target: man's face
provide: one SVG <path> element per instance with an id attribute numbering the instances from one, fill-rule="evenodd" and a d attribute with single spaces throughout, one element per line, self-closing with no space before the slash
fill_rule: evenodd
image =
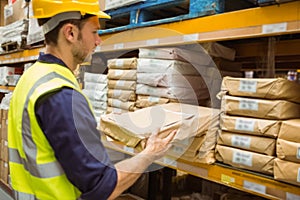
<path id="1" fill-rule="evenodd" d="M 98 30 L 100 29 L 99 19 L 95 16 L 96 17 L 91 17 L 87 19 L 79 33 L 78 38 L 77 37 L 78 42 L 75 44 L 73 50 L 72 48 L 74 58 L 79 64 L 83 62 L 87 62 L 91 60 L 91 56 L 97 45 L 101 44 L 101 40 L 98 34 Z"/>

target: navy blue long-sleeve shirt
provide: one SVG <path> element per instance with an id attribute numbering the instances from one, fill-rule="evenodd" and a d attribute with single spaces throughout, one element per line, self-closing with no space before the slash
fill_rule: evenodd
<path id="1" fill-rule="evenodd" d="M 103 145 L 100 140 L 100 136 L 99 132 L 96 128 L 97 124 L 93 115 L 90 110 L 87 102 L 84 96 L 78 92 L 70 88 L 62 88 L 62 89 L 42 97 L 38 101 L 35 111 L 40 125 L 45 135 L 53 149 L 56 157 L 64 170 L 68 178 L 82 193 L 81 199 L 97 200 L 107 199 L 116 186 L 117 178 L 116 170 L 110 160 Z M 65 67 L 67 66 L 59 59 L 49 54 L 40 54 L 38 61 L 50 63 L 56 63 Z"/>

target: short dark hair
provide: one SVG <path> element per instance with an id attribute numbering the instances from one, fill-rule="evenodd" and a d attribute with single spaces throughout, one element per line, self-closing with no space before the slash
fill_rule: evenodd
<path id="1" fill-rule="evenodd" d="M 87 14 L 81 17 L 83 18 L 80 19 L 72 19 L 63 21 L 59 23 L 59 25 L 49 32 L 45 34 L 45 43 L 48 44 L 52 44 L 57 45 L 58 33 L 62 26 L 68 23 L 72 24 L 76 26 L 81 30 L 87 18 L 88 18 L 95 15 L 91 15 Z M 41 18 L 43 19 L 38 19 L 38 23 L 40 27 L 41 26 L 47 22 L 47 21 L 52 18 Z"/>

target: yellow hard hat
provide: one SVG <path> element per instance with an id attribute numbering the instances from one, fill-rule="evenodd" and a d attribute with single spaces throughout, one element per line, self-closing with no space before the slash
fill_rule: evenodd
<path id="1" fill-rule="evenodd" d="M 103 18 L 110 19 L 110 16 L 100 10 L 100 8 L 98 0 L 32 0 L 33 13 L 33 17 L 38 18 L 49 18 L 61 13 L 68 12 L 79 11 L 82 15 L 89 14 L 98 16 L 99 18 Z"/>

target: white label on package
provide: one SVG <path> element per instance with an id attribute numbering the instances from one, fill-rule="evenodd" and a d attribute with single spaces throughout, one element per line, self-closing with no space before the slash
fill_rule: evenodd
<path id="1" fill-rule="evenodd" d="M 116 66 L 118 67 L 122 67 L 124 64 L 124 60 L 120 59 L 117 59 L 116 62 Z"/>
<path id="2" fill-rule="evenodd" d="M 233 152 L 233 157 L 232 162 L 234 163 L 241 164 L 252 167 L 252 155 L 251 153 L 243 152 L 237 150 Z"/>
<path id="3" fill-rule="evenodd" d="M 123 80 L 118 80 L 116 83 L 117 86 L 124 86 L 125 85 L 125 81 Z"/>
<path id="4" fill-rule="evenodd" d="M 115 76 L 121 76 L 123 74 L 123 70 L 115 70 Z"/>
<path id="5" fill-rule="evenodd" d="M 249 119 L 245 119 L 240 118 L 236 119 L 235 125 L 235 129 L 238 130 L 253 132 L 254 130 L 255 120 Z"/>
<path id="6" fill-rule="evenodd" d="M 244 99 L 246 100 L 240 100 L 239 105 L 239 109 L 242 110 L 251 110 L 258 111 L 258 101 L 256 100 L 246 99 L 248 100 Z"/>
<path id="7" fill-rule="evenodd" d="M 234 135 L 232 137 L 232 141 L 231 141 L 233 146 L 235 146 L 249 149 L 250 147 L 251 142 L 251 138 L 246 136 Z"/>
<path id="8" fill-rule="evenodd" d="M 157 97 L 149 96 L 148 99 L 149 102 L 159 102 L 160 98 L 161 97 Z"/>
<path id="9" fill-rule="evenodd" d="M 113 100 L 113 106 L 117 107 L 118 108 L 122 107 L 121 106 L 121 101 L 119 100 Z"/>
<path id="10" fill-rule="evenodd" d="M 283 32 L 287 30 L 287 24 L 285 21 L 284 23 L 268 24 L 262 26 L 262 33 L 270 33 Z"/>
<path id="11" fill-rule="evenodd" d="M 300 147 L 298 147 L 297 154 L 297 159 L 300 159 Z"/>
<path id="12" fill-rule="evenodd" d="M 122 91 L 120 90 L 114 90 L 113 92 L 113 96 L 116 97 L 120 96 Z"/>
<path id="13" fill-rule="evenodd" d="M 256 192 L 263 194 L 266 194 L 266 186 L 251 182 L 244 180 L 243 183 L 243 187 L 246 189 Z"/>
<path id="14" fill-rule="evenodd" d="M 251 80 L 241 80 L 240 83 L 239 87 L 239 91 L 243 92 L 247 92 L 256 93 L 257 87 L 257 81 Z"/>
<path id="15" fill-rule="evenodd" d="M 298 195 L 287 192 L 286 193 L 286 200 L 300 200 L 300 196 Z"/>

